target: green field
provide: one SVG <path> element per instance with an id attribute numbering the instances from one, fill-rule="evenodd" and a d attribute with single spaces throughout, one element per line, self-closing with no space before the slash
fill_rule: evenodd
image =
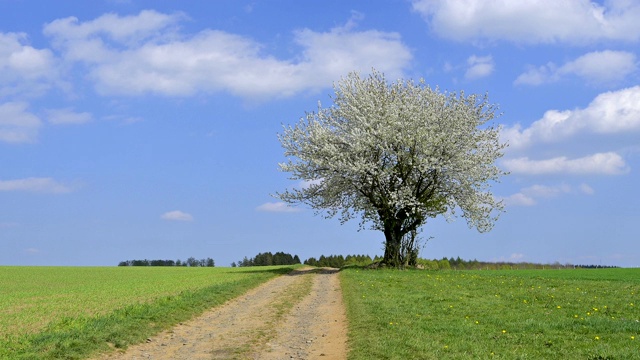
<path id="1" fill-rule="evenodd" d="M 406 271 L 348 269 L 340 272 L 350 325 L 349 329 L 350 359 L 615 359 L 640 359 L 640 269 L 472 271 Z"/>
<path id="2" fill-rule="evenodd" d="M 204 311 L 244 292 L 271 278 L 289 271 L 292 267 L 225 268 L 136 267 L 0 267 L 0 359 L 79 359 L 97 351 L 105 350 L 108 343 L 116 347 L 123 347 L 143 340 L 152 334 Z"/>
<path id="3" fill-rule="evenodd" d="M 398 270 L 369 270 L 350 268 L 340 273 L 348 314 L 350 359 L 640 359 L 640 269 L 450 271 Z M 215 268 L 150 267 L 0 267 L 0 359 L 81 359 L 112 347 L 125 347 L 241 294 L 267 280 L 289 271 L 290 267 Z"/>

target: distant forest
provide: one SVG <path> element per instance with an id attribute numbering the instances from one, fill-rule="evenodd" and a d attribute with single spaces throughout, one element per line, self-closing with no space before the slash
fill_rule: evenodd
<path id="1" fill-rule="evenodd" d="M 231 263 L 231 267 L 268 266 L 279 265 L 290 265 L 303 264 L 316 267 L 324 267 L 341 268 L 347 266 L 358 266 L 377 267 L 382 258 L 378 256 L 373 258 L 368 255 L 332 255 L 326 256 L 322 254 L 319 258 L 311 257 L 301 263 L 299 256 L 281 252 L 263 252 L 251 258 L 244 257 L 241 261 Z M 490 262 L 474 260 L 464 260 L 459 257 L 455 258 L 448 258 L 444 257 L 440 259 L 428 259 L 418 258 L 416 268 L 430 270 L 444 270 L 448 269 L 461 270 L 489 270 L 512 269 L 564 269 L 583 268 L 587 269 L 604 268 L 616 268 L 618 266 L 561 264 L 557 262 L 552 264 L 544 264 L 524 262 Z M 120 262 L 117 266 L 173 266 L 196 267 L 214 267 L 215 263 L 212 258 L 200 259 L 190 257 L 186 261 L 176 260 L 129 260 Z"/>
<path id="2" fill-rule="evenodd" d="M 291 254 L 282 252 L 276 252 L 274 255 L 270 252 L 266 252 L 264 253 L 258 253 L 255 257 L 251 258 L 247 258 L 246 255 L 241 261 L 231 263 L 231 267 L 267 266 L 278 265 L 289 265 L 302 264 L 297 254 L 293 256 Z"/>
<path id="3" fill-rule="evenodd" d="M 554 263 L 550 264 L 544 264 L 524 262 L 493 262 L 479 261 L 475 259 L 471 260 L 464 260 L 459 257 L 455 258 L 448 258 L 444 257 L 441 259 L 433 259 L 433 260 L 418 258 L 416 268 L 431 270 L 444 270 L 448 269 L 463 270 L 487 270 L 510 269 L 555 269 L 590 268 L 616 268 L 616 266 L 590 265 L 579 265 Z M 383 259 L 378 256 L 372 258 L 368 255 L 332 255 L 326 256 L 322 255 L 317 259 L 312 257 L 304 261 L 304 264 L 311 266 L 341 268 L 345 266 L 368 266 L 375 267 Z"/>
<path id="4" fill-rule="evenodd" d="M 175 260 L 131 260 L 121 261 L 117 266 L 173 266 L 196 267 L 215 267 L 215 261 L 211 258 L 201 259 L 199 260 L 193 257 L 190 257 L 184 262 L 179 259 L 174 261 Z"/>

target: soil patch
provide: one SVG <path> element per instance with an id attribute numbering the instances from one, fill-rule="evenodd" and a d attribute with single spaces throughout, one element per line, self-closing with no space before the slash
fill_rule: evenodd
<path id="1" fill-rule="evenodd" d="M 302 269 L 274 279 L 223 305 L 209 311 L 198 317 L 148 339 L 146 343 L 132 346 L 126 350 L 104 355 L 96 359 L 105 360 L 125 360 L 152 359 L 156 360 L 183 359 L 261 359 L 269 360 L 282 359 L 346 359 L 346 319 L 337 269 Z"/>

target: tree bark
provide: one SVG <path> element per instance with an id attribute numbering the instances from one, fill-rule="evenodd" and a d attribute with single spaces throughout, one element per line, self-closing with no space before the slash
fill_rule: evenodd
<path id="1" fill-rule="evenodd" d="M 402 267 L 402 263 L 401 248 L 403 235 L 401 231 L 401 227 L 390 224 L 386 221 L 384 230 L 385 238 L 385 251 L 382 263 L 390 267 L 394 267 L 398 268 Z"/>

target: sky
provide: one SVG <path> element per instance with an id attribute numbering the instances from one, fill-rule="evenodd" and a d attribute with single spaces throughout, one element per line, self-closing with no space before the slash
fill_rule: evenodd
<path id="1" fill-rule="evenodd" d="M 482 234 L 468 227 L 464 219 L 432 219 L 422 228 L 422 258 L 456 257 L 494 261 L 640 266 L 640 70 L 640 2 L 634 0 L 500 1 L 496 0 L 274 1 L 155 1 L 137 0 L 55 1 L 0 0 L 0 265 L 110 266 L 129 259 L 160 259 L 213 258 L 220 267 L 265 251 L 295 253 L 302 259 L 333 254 L 383 255 L 382 232 L 359 229 L 357 220 L 341 225 L 338 219 L 326 219 L 305 206 L 287 207 L 271 194 L 301 185 L 279 170 L 278 163 L 286 161 L 276 134 L 322 104 L 330 107 L 334 83 L 353 71 L 366 75 L 375 68 L 389 79 L 421 79 L 442 91 L 486 94 L 502 113 L 493 123 L 502 127 L 501 139 L 510 145 L 497 165 L 510 174 L 491 186 L 493 194 L 507 205 L 492 231 Z"/>

